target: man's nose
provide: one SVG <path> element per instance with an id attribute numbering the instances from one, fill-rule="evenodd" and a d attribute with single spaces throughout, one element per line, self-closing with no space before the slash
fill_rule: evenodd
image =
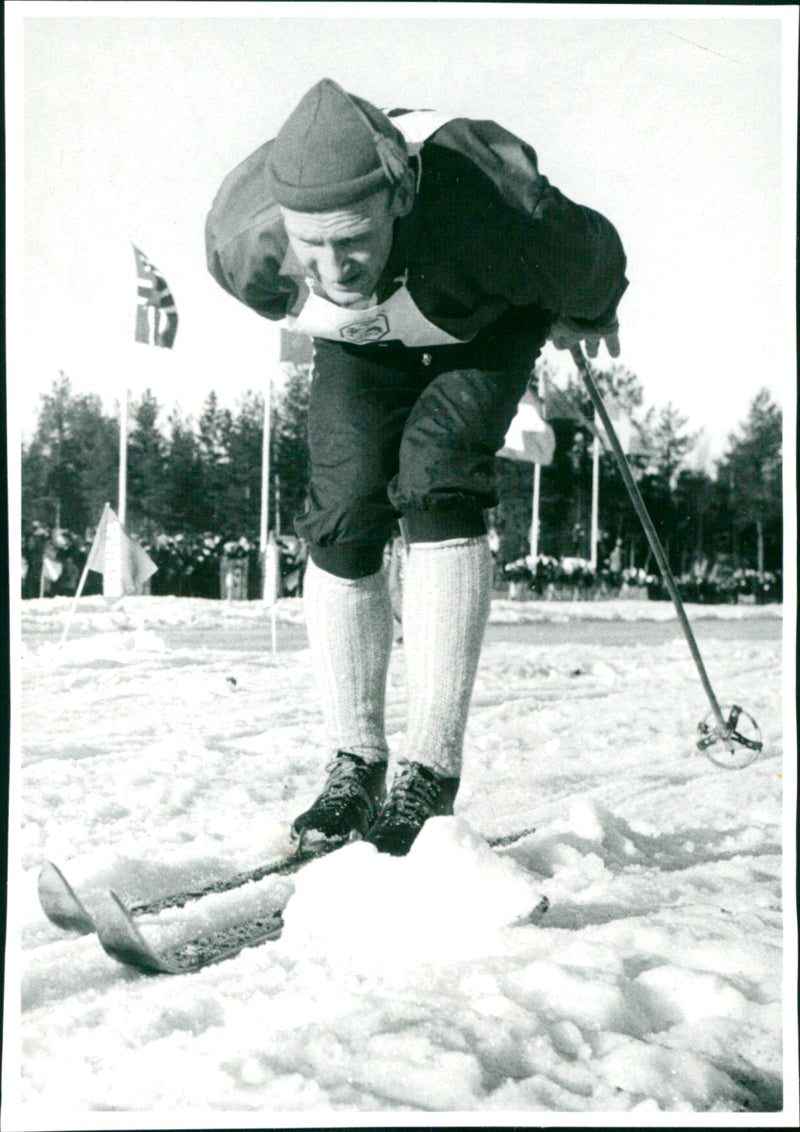
<path id="1" fill-rule="evenodd" d="M 334 283 L 345 282 L 352 271 L 352 264 L 347 254 L 344 250 L 332 247 L 320 249 L 317 259 L 317 269 L 322 279 Z"/>

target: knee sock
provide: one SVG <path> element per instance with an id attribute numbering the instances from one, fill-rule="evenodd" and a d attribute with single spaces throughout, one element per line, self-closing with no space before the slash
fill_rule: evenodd
<path id="1" fill-rule="evenodd" d="M 403 628 L 408 690 L 408 725 L 406 758 L 424 764 L 445 777 L 459 777 L 465 727 L 490 604 L 492 563 L 487 536 L 432 543 L 412 543 L 407 556 L 404 583 Z"/>
<path id="2" fill-rule="evenodd" d="M 355 580 L 345 579 L 322 570 L 309 559 L 304 578 L 304 605 L 314 670 L 321 697 L 328 739 L 332 753 L 342 749 L 359 755 L 368 762 L 385 761 L 388 755 L 384 724 L 386 680 L 393 639 L 393 619 L 385 571 Z"/>

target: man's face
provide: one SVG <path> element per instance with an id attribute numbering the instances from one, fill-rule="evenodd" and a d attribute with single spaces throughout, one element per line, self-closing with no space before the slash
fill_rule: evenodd
<path id="1" fill-rule="evenodd" d="M 328 299 L 340 306 L 354 308 L 367 306 L 387 262 L 392 246 L 394 219 L 406 213 L 410 205 L 402 191 L 382 190 L 352 205 L 324 212 L 297 212 L 285 208 L 281 210 L 290 246 L 306 272 L 311 276 Z"/>

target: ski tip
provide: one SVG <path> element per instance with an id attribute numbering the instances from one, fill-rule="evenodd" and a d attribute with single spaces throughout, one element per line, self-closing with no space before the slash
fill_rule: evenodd
<path id="1" fill-rule="evenodd" d="M 109 897 L 98 920 L 97 931 L 99 940 L 106 953 L 119 962 L 149 974 L 177 974 L 181 970 L 152 948 L 145 939 L 120 898 L 113 890 L 108 890 Z"/>
<path id="2" fill-rule="evenodd" d="M 95 931 L 95 921 L 77 896 L 61 870 L 50 860 L 44 862 L 38 877 L 37 886 L 39 901 L 43 911 L 50 921 L 63 930 L 87 934 Z"/>

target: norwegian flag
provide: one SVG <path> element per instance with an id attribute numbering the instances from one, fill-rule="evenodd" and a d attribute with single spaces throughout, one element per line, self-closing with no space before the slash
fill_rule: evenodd
<path id="1" fill-rule="evenodd" d="M 178 316 L 174 300 L 169 286 L 164 278 L 139 248 L 133 245 L 138 279 L 135 340 L 140 343 L 169 348 L 174 344 L 178 323 Z"/>

